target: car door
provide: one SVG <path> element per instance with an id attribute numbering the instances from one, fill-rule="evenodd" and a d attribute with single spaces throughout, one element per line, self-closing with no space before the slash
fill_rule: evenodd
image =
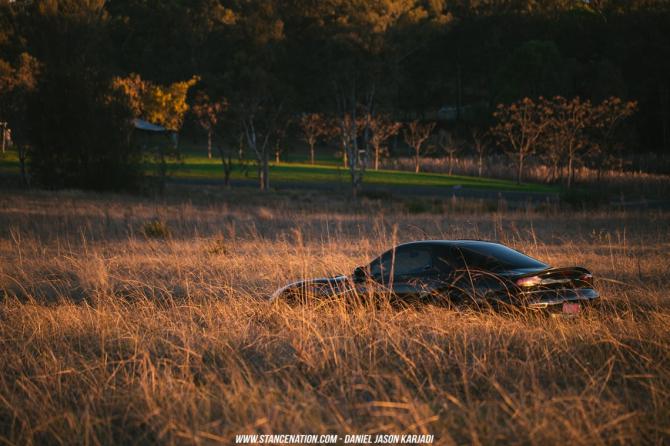
<path id="1" fill-rule="evenodd" d="M 484 303 L 488 297 L 507 292 L 507 282 L 496 271 L 495 265 L 492 260 L 481 255 L 474 255 L 471 251 L 458 247 L 452 247 L 444 252 L 444 256 L 453 269 L 446 292 L 452 302 L 456 302 L 466 300 Z"/>

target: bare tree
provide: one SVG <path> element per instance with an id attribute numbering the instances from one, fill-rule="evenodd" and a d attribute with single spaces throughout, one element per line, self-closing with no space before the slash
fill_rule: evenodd
<path id="1" fill-rule="evenodd" d="M 361 186 L 367 162 L 367 158 L 365 150 L 359 150 L 358 139 L 364 126 L 363 121 L 350 113 L 346 113 L 335 121 L 337 124 L 336 130 L 342 146 L 343 155 L 346 166 L 349 169 L 352 183 L 352 193 L 355 199 Z"/>
<path id="2" fill-rule="evenodd" d="M 214 140 L 216 140 L 216 147 L 219 154 L 222 165 L 224 176 L 224 187 L 228 188 L 230 185 L 230 177 L 232 170 L 232 150 L 226 147 L 222 141 L 223 131 L 223 126 L 225 114 L 228 109 L 228 104 L 225 98 L 213 102 L 206 93 L 202 92 L 196 97 L 196 102 L 192 109 L 199 125 L 208 132 L 208 156 L 211 160 Z"/>
<path id="3" fill-rule="evenodd" d="M 232 156 L 233 150 L 228 149 L 227 150 L 223 144 L 219 143 L 217 146 L 217 150 L 219 153 L 222 164 L 224 175 L 224 187 L 229 189 L 230 185 L 230 177 L 232 170 L 233 161 L 232 160 Z"/>
<path id="4" fill-rule="evenodd" d="M 386 116 L 379 115 L 377 116 L 369 116 L 367 121 L 371 134 L 369 142 L 374 152 L 374 169 L 378 171 L 379 167 L 380 158 L 384 149 L 384 143 L 392 136 L 396 135 L 402 126 L 401 123 L 392 121 Z"/>
<path id="5" fill-rule="evenodd" d="M 286 138 L 289 128 L 293 121 L 287 116 L 282 117 L 278 118 L 278 123 L 275 128 L 274 133 L 274 144 L 275 162 L 280 164 L 281 160 L 281 155 L 286 153 L 287 146 L 283 143 Z"/>
<path id="6" fill-rule="evenodd" d="M 589 146 L 586 130 L 593 122 L 593 109 L 589 100 L 583 101 L 578 97 L 568 100 L 557 95 L 548 105 L 554 110 L 547 118 L 549 122 L 548 132 L 552 135 L 548 138 L 552 143 L 553 157 L 554 162 L 562 156 L 566 158 L 568 171 L 567 180 L 567 188 L 571 187 L 574 180 L 574 164 Z"/>
<path id="7" fill-rule="evenodd" d="M 270 141 L 275 131 L 278 119 L 282 109 L 282 104 L 275 106 L 268 102 L 260 100 L 257 98 L 253 98 L 243 103 L 237 105 L 237 113 L 245 139 L 246 145 L 254 154 L 256 158 L 258 170 L 259 187 L 261 191 L 269 191 L 270 186 L 269 175 L 269 165 L 270 153 L 272 149 Z"/>
<path id="8" fill-rule="evenodd" d="M 435 122 L 422 123 L 418 120 L 414 120 L 408 124 L 404 132 L 404 138 L 406 143 L 414 150 L 415 158 L 415 171 L 416 173 L 420 172 L 420 164 L 422 153 L 423 144 L 430 136 L 435 126 Z"/>
<path id="9" fill-rule="evenodd" d="M 335 98 L 338 112 L 337 121 L 338 134 L 342 145 L 344 161 L 350 173 L 352 188 L 352 197 L 356 198 L 361 187 L 367 164 L 369 144 L 369 126 L 368 117 L 372 116 L 375 94 L 375 83 L 371 83 L 368 88 L 358 89 L 355 81 L 350 84 L 345 83 L 336 85 Z M 359 146 L 359 138 L 362 134 L 363 138 L 363 146 Z M 358 101 L 361 97 L 364 101 Z"/>
<path id="10" fill-rule="evenodd" d="M 329 124 L 320 113 L 310 113 L 302 115 L 299 121 L 299 125 L 302 131 L 304 141 L 309 145 L 310 151 L 310 163 L 315 165 L 315 146 L 320 138 L 329 135 Z"/>
<path id="11" fill-rule="evenodd" d="M 471 132 L 474 150 L 477 156 L 478 176 L 481 177 L 483 172 L 483 162 L 485 154 L 488 149 L 489 139 L 489 133 L 486 131 L 478 128 L 474 128 Z"/>
<path id="12" fill-rule="evenodd" d="M 448 158 L 448 175 L 452 175 L 455 155 L 460 151 L 461 147 L 459 143 L 453 137 L 451 133 L 443 129 L 439 133 L 437 140 L 438 145 L 441 150 L 447 154 Z"/>
<path id="13" fill-rule="evenodd" d="M 351 114 L 346 113 L 342 116 L 337 116 L 329 121 L 328 133 L 329 137 L 337 140 L 340 146 L 342 155 L 343 167 L 347 169 L 349 168 L 349 153 L 360 135 L 361 124 L 360 119 L 356 123 L 352 122 Z M 352 128 L 355 124 L 355 137 Z"/>
<path id="14" fill-rule="evenodd" d="M 528 97 L 509 105 L 499 104 L 494 115 L 498 122 L 490 131 L 498 138 L 498 142 L 514 161 L 517 169 L 517 183 L 521 183 L 523 175 L 525 159 L 536 150 L 536 145 L 550 123 L 548 117 L 552 112 L 551 108 L 547 107 L 543 98 L 537 103 Z"/>
<path id="15" fill-rule="evenodd" d="M 192 110 L 196 118 L 198 123 L 207 133 L 208 142 L 207 147 L 208 158 L 212 159 L 212 142 L 215 129 L 227 107 L 225 100 L 212 101 L 207 94 L 203 92 L 199 92 L 193 105 Z"/>

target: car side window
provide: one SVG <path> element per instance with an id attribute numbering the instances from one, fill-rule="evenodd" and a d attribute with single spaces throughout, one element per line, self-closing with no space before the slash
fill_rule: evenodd
<path id="1" fill-rule="evenodd" d="M 421 274 L 429 271 L 432 267 L 432 252 L 430 248 L 426 247 L 409 247 L 407 248 L 402 248 L 396 251 L 394 273 L 395 277 L 402 276 L 408 276 Z"/>
<path id="2" fill-rule="evenodd" d="M 382 280 L 386 283 L 389 279 L 389 275 L 391 270 L 392 270 L 391 265 L 393 251 L 388 251 L 376 259 L 371 262 L 369 269 L 371 277 L 378 281 Z"/>
<path id="3" fill-rule="evenodd" d="M 391 273 L 396 278 L 407 276 L 419 275 L 431 271 L 433 267 L 432 250 L 428 247 L 403 247 L 398 249 L 389 251 L 373 261 L 370 265 L 370 274 L 374 279 L 385 283 L 390 281 Z"/>
<path id="4" fill-rule="evenodd" d="M 449 248 L 443 248 L 436 251 L 435 255 L 434 264 L 434 268 L 438 273 L 443 274 L 450 274 L 457 268 L 458 262 L 455 261 L 453 249 Z"/>

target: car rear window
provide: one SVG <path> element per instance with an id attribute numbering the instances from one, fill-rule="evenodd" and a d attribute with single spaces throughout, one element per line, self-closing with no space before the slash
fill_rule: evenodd
<path id="1" fill-rule="evenodd" d="M 499 269 L 536 268 L 542 268 L 548 266 L 539 261 L 506 246 L 495 244 L 485 244 L 487 245 L 465 246 L 456 248 L 457 264 L 462 267 L 487 269 L 494 270 Z"/>

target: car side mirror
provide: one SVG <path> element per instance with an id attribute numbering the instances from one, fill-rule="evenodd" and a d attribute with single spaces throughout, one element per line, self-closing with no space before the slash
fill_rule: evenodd
<path id="1" fill-rule="evenodd" d="M 366 270 L 364 267 L 358 266 L 360 267 L 356 267 L 353 273 L 353 277 L 354 281 L 358 282 L 362 282 L 366 280 L 367 274 Z"/>

